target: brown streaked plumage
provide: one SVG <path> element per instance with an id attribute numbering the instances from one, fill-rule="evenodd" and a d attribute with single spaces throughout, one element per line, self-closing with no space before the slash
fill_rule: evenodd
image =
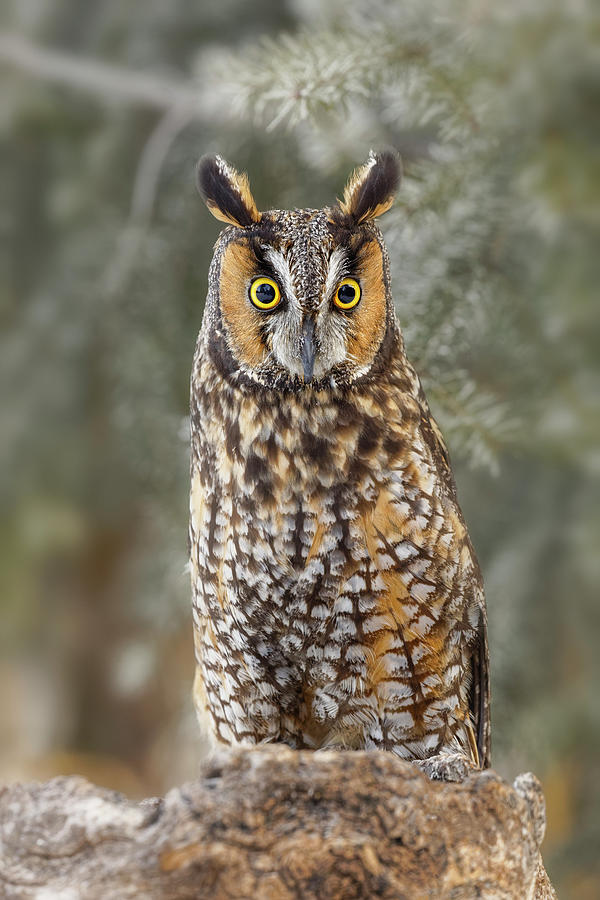
<path id="1" fill-rule="evenodd" d="M 219 236 L 210 270 L 208 298 L 193 365 L 191 407 L 192 437 L 190 539 L 197 674 L 193 688 L 197 710 L 216 742 L 284 741 L 294 747 L 382 748 L 409 759 L 432 760 L 460 752 L 475 764 L 489 765 L 489 696 L 485 605 L 480 573 L 458 503 L 447 451 L 414 371 L 406 357 L 392 302 L 388 258 L 382 236 L 372 219 L 390 207 L 399 181 L 399 162 L 393 153 L 374 155 L 351 177 L 341 202 L 326 210 L 258 211 L 246 179 L 218 157 L 200 161 L 198 183 L 213 214 L 230 224 Z M 257 308 L 249 288 L 259 278 L 265 307 Z"/>

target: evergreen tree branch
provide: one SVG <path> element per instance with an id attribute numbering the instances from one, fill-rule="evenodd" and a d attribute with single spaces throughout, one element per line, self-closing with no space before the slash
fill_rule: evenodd
<path id="1" fill-rule="evenodd" d="M 199 114 L 199 92 L 188 84 L 167 78 L 135 71 L 103 62 L 81 58 L 41 47 L 15 34 L 0 35 L 0 63 L 17 69 L 43 81 L 64 86 L 75 91 L 90 93 L 105 101 L 137 105 L 165 111 L 175 107 L 187 109 L 191 115 Z"/>

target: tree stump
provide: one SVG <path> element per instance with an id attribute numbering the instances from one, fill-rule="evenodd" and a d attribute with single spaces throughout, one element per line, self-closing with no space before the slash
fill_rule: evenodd
<path id="1" fill-rule="evenodd" d="M 297 752 L 278 744 L 223 752 L 206 766 L 199 780 L 172 790 L 163 798 L 134 803 L 112 791 L 97 787 L 79 777 L 60 777 L 41 784 L 13 785 L 0 791 L 0 896 L 13 900 L 156 898 L 160 900 L 258 898 L 273 900 L 346 898 L 495 898 L 542 899 L 555 897 L 538 852 L 545 825 L 544 799 L 538 781 L 531 775 L 521 775 L 512 787 L 491 770 L 471 774 L 460 784 L 431 781 L 413 765 L 384 752 Z"/>

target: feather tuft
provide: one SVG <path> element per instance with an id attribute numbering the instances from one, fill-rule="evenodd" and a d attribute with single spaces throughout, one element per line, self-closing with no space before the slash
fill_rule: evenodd
<path id="1" fill-rule="evenodd" d="M 377 153 L 371 151 L 368 160 L 354 171 L 345 186 L 343 200 L 338 200 L 336 205 L 330 211 L 331 222 L 349 227 L 354 227 L 383 214 L 391 207 L 401 179 L 401 163 L 399 155 L 394 151 L 388 150 Z"/>
<path id="2" fill-rule="evenodd" d="M 243 173 L 239 173 L 219 155 L 206 155 L 201 158 L 197 166 L 196 178 L 199 191 L 211 213 L 219 220 L 238 227 L 247 227 L 259 222 L 261 217 L 251 192 L 247 175 Z"/>

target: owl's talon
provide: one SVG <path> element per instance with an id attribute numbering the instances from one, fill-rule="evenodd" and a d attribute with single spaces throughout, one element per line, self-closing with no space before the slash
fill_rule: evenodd
<path id="1" fill-rule="evenodd" d="M 461 783 L 479 769 L 470 758 L 459 752 L 449 754 L 444 753 L 433 756 L 423 760 L 415 760 L 415 765 L 432 780 Z"/>

